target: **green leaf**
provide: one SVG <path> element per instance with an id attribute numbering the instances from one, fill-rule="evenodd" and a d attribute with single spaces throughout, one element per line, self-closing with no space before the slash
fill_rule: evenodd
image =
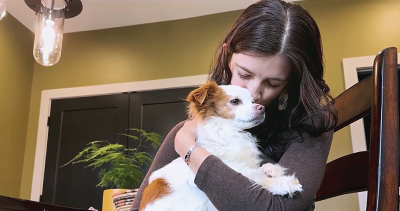
<path id="1" fill-rule="evenodd" d="M 136 136 L 128 134 L 118 134 L 121 135 L 126 136 L 135 140 L 139 140 L 140 139 Z"/>
<path id="2" fill-rule="evenodd" d="M 139 152 L 135 154 L 136 159 L 142 164 L 145 164 L 150 165 L 152 161 L 152 159 L 147 153 L 143 152 Z"/>
<path id="3" fill-rule="evenodd" d="M 107 141 L 93 141 L 87 144 L 87 146 L 72 159 L 60 167 L 60 168 L 70 164 L 84 163 L 86 164 L 84 168 L 90 167 L 93 169 L 100 168 L 100 171 L 98 175 L 99 180 L 98 187 L 113 187 L 127 189 L 138 187 L 143 179 L 144 178 L 143 167 L 147 165 L 150 165 L 153 160 L 149 153 L 139 150 L 146 147 L 142 146 L 142 142 L 150 142 L 153 148 L 157 148 L 161 143 L 162 137 L 156 133 L 152 132 L 149 133 L 141 129 L 131 128 L 127 130 L 137 131 L 140 135 L 137 136 L 128 134 L 119 134 L 140 142 L 138 148 L 126 148 L 125 146 L 118 144 L 112 144 Z"/>

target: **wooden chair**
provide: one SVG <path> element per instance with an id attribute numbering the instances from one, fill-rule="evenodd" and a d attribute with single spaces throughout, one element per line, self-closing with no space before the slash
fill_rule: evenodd
<path id="1" fill-rule="evenodd" d="M 374 61 L 373 68 L 373 75 L 359 82 L 338 96 L 334 102 L 334 106 L 338 114 L 338 121 L 335 131 L 337 131 L 361 118 L 371 113 L 371 127 L 370 150 L 368 151 L 354 153 L 344 156 L 332 161 L 327 164 L 324 178 L 316 197 L 316 202 L 337 196 L 352 193 L 364 191 L 368 191 L 367 206 L 368 211 L 376 210 L 393 211 L 399 211 L 399 124 L 398 101 L 398 81 L 397 58 L 397 50 L 394 46 L 385 49 L 377 54 Z"/>

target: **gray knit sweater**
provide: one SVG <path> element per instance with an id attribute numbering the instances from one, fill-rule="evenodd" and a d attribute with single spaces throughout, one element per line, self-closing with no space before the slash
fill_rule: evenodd
<path id="1" fill-rule="evenodd" d="M 206 158 L 201 165 L 195 178 L 195 184 L 204 192 L 219 211 L 278 211 L 282 210 L 299 211 L 307 211 L 314 210 L 315 204 L 315 195 L 321 183 L 323 176 L 332 140 L 333 130 L 319 137 L 315 138 L 307 136 L 303 136 L 303 141 L 292 143 L 280 160 L 279 164 L 287 168 L 289 173 L 294 173 L 301 183 L 303 188 L 303 192 L 294 198 L 290 198 L 279 196 L 275 196 L 266 190 L 262 189 L 254 189 L 250 181 L 244 176 L 230 168 L 215 156 L 211 155 Z M 170 131 L 161 146 L 145 178 L 140 187 L 130 211 L 138 211 L 143 190 L 148 184 L 148 178 L 152 172 L 164 166 L 179 157 L 174 148 L 174 140 L 177 132 L 183 125 L 182 121 Z M 268 157 L 265 162 L 272 162 Z"/>

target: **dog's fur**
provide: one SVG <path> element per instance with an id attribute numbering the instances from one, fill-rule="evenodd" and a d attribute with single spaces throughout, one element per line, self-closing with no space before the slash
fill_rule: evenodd
<path id="1" fill-rule="evenodd" d="M 273 194 L 292 197 L 294 193 L 302 191 L 302 187 L 294 175 L 285 175 L 285 169 L 277 164 L 267 163 L 261 166 L 261 152 L 258 150 L 255 137 L 244 130 L 254 127 L 265 120 L 264 106 L 254 103 L 252 96 L 246 89 L 231 85 L 223 85 L 219 86 L 214 82 L 208 82 L 190 93 L 187 98 L 189 104 L 188 111 L 191 118 L 196 117 L 200 119 L 197 129 L 197 144 L 216 156 L 233 169 L 254 181 L 254 188 L 265 188 Z M 195 176 L 182 158 L 177 158 L 165 167 L 153 172 L 149 179 L 149 184 L 144 191 L 139 211 L 198 211 L 205 210 L 210 211 L 216 209 L 206 196 L 194 183 Z"/>

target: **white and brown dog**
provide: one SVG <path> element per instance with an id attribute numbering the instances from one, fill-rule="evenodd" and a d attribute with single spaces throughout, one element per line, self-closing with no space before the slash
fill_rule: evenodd
<path id="1" fill-rule="evenodd" d="M 268 163 L 261 165 L 262 161 L 261 154 L 257 147 L 256 138 L 244 130 L 257 126 L 263 122 L 265 117 L 264 106 L 255 103 L 251 95 L 246 89 L 232 85 L 223 85 L 219 86 L 214 82 L 208 82 L 190 93 L 187 98 L 189 105 L 189 116 L 200 119 L 197 128 L 197 144 L 216 156 L 233 169 L 254 181 L 254 187 L 264 188 L 276 195 L 288 195 L 292 197 L 294 193 L 302 191 L 302 186 L 294 175 L 285 175 L 285 168 L 277 164 Z M 153 172 L 149 179 L 149 185 L 145 188 L 140 206 L 140 211 L 188 211 L 217 210 L 202 191 L 194 183 L 195 176 L 182 158 L 177 158 L 165 167 Z"/>

